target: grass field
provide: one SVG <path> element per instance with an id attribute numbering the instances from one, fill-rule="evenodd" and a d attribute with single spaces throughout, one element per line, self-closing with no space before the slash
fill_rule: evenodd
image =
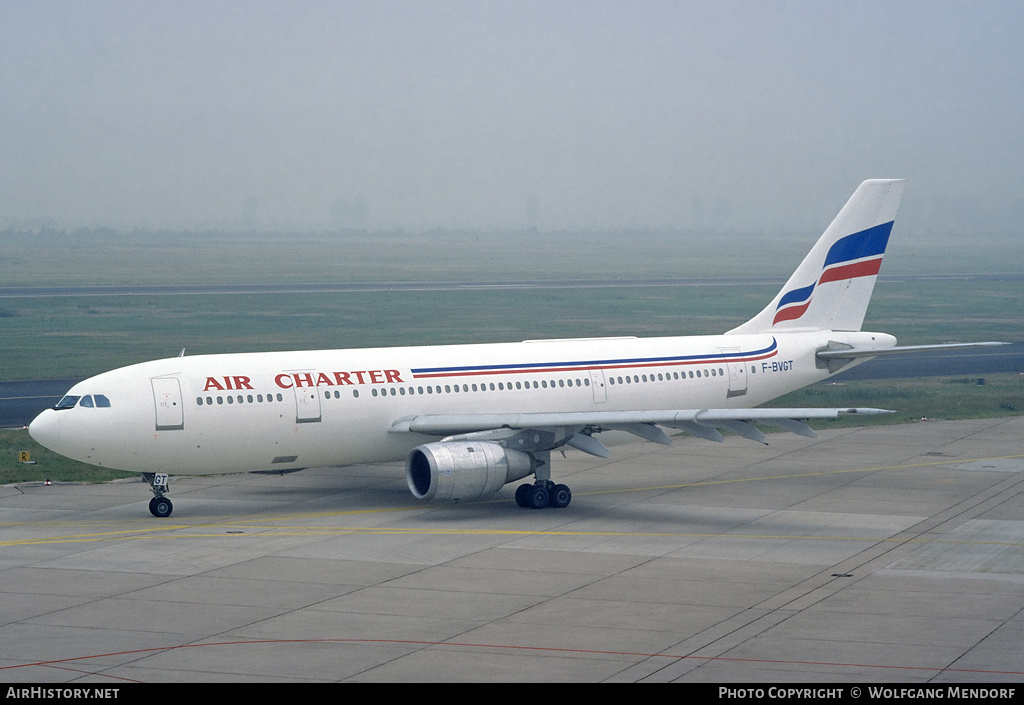
<path id="1" fill-rule="evenodd" d="M 42 447 L 33 440 L 25 429 L 0 430 L 0 485 L 43 481 L 48 479 L 55 482 L 86 482 L 93 483 L 110 481 L 114 479 L 139 477 L 138 473 L 123 472 L 89 465 L 65 458 Z M 30 465 L 20 462 L 21 451 L 29 451 L 31 459 Z"/>
<path id="2" fill-rule="evenodd" d="M 0 321 L 1 379 L 27 379 L 85 376 L 144 360 L 174 356 L 184 347 L 186 354 L 508 341 L 552 337 L 697 335 L 721 333 L 751 317 L 771 299 L 778 286 L 747 286 L 719 287 L 655 287 L 584 289 L 526 289 L 467 291 L 393 291 L 373 293 L 191 296 L 144 296 L 6 299 L 0 303 L 9 313 Z M 1024 317 L 1020 312 L 1022 282 L 974 281 L 959 283 L 952 292 L 949 282 L 896 282 L 878 285 L 865 327 L 894 334 L 904 344 L 983 340 L 1024 341 Z"/>

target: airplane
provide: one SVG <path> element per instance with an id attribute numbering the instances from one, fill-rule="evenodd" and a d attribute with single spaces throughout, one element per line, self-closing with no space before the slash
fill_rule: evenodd
<path id="1" fill-rule="evenodd" d="M 989 343 L 898 347 L 894 335 L 860 331 L 903 192 L 903 179 L 863 181 L 773 300 L 751 320 L 721 335 L 647 338 L 630 337 L 539 340 L 510 343 L 182 356 L 132 365 L 85 379 L 31 422 L 28 433 L 40 444 L 60 454 L 93 465 L 140 472 L 152 488 L 151 513 L 157 517 L 171 516 L 168 475 L 276 471 L 405 460 L 407 487 L 418 500 L 472 501 L 532 475 L 535 481 L 518 485 L 514 499 L 523 508 L 567 507 L 573 497 L 569 486 L 552 481 L 551 452 L 570 447 L 604 459 L 611 452 L 596 436 L 609 431 L 625 432 L 654 443 L 670 444 L 667 428 L 722 442 L 721 430 L 765 444 L 759 424 L 810 437 L 817 435 L 804 421 L 848 414 L 892 413 L 874 408 L 758 408 L 761 404 L 879 355 Z"/>

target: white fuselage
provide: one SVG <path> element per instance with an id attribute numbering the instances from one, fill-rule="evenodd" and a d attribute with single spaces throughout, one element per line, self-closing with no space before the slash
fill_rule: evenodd
<path id="1" fill-rule="evenodd" d="M 172 358 L 138 364 L 98 375 L 76 385 L 67 396 L 103 395 L 104 403 L 45 411 L 29 427 L 34 438 L 62 454 L 95 465 L 142 472 L 197 474 L 297 468 L 401 460 L 416 445 L 438 439 L 418 434 L 393 432 L 393 423 L 406 417 L 423 415 L 647 410 L 657 409 L 749 408 L 830 376 L 816 361 L 815 352 L 834 342 L 879 348 L 895 345 L 894 337 L 879 333 L 820 331 L 765 334 L 635 339 L 595 339 L 471 345 L 232 354 Z"/>

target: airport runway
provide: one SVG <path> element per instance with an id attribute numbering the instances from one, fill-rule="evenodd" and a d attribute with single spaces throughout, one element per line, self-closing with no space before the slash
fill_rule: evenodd
<path id="1" fill-rule="evenodd" d="M 420 505 L 409 496 L 400 465 L 311 469 L 291 474 L 177 478 L 170 484 L 176 513 L 164 521 L 149 516 L 144 483 L 0 487 L 0 680 L 99 684 L 211 681 L 771 682 L 1021 682 L 1024 667 L 1024 417 L 831 430 L 814 440 L 774 433 L 767 448 L 736 437 L 719 444 L 683 437 L 668 447 L 646 443 L 615 446 L 610 461 L 571 452 L 556 461 L 555 476 L 573 487 L 574 500 L 566 510 L 516 508 L 509 485 L 492 501 L 445 505 Z"/>

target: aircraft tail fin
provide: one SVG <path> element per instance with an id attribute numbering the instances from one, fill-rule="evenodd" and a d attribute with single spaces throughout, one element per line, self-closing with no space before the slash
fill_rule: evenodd
<path id="1" fill-rule="evenodd" d="M 858 188 L 771 303 L 754 318 L 727 333 L 736 334 L 808 330 L 832 330 L 859 331 L 862 325 L 903 191 L 904 180 L 865 180 Z"/>

